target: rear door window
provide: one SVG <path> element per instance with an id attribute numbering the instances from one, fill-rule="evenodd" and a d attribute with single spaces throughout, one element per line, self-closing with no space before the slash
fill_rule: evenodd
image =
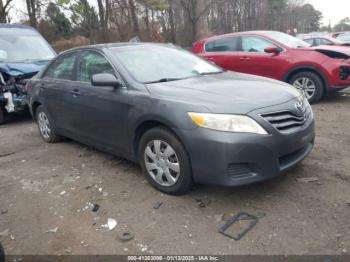
<path id="1" fill-rule="evenodd" d="M 222 52 L 229 51 L 227 52 L 234 51 L 240 51 L 239 44 L 239 37 L 225 37 L 227 38 L 215 39 L 217 40 L 208 41 L 205 46 L 206 53 L 207 52 Z"/>
<path id="2" fill-rule="evenodd" d="M 75 64 L 77 56 L 76 53 L 72 53 L 74 54 L 69 54 L 64 56 L 57 60 L 49 67 L 44 76 L 44 78 L 49 78 L 65 80 L 74 80 L 74 72 Z"/>
<path id="3" fill-rule="evenodd" d="M 105 73 L 115 74 L 115 72 L 113 68 L 106 58 L 101 54 L 97 52 L 93 51 L 85 51 L 81 56 L 78 69 L 77 76 L 77 81 L 83 82 L 90 83 L 91 81 L 92 76 L 96 74 Z"/>
<path id="4" fill-rule="evenodd" d="M 304 41 L 308 43 L 312 46 L 315 46 L 316 44 L 315 42 L 314 44 L 314 39 L 305 39 Z"/>

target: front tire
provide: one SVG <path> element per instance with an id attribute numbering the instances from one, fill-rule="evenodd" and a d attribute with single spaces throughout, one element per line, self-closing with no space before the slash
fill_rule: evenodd
<path id="1" fill-rule="evenodd" d="M 149 130 L 142 137 L 139 146 L 139 159 L 141 164 L 142 170 L 150 184 L 162 192 L 174 195 L 181 195 L 187 192 L 191 189 L 193 184 L 191 167 L 188 155 L 184 147 L 177 137 L 173 133 L 162 127 L 157 127 Z"/>
<path id="2" fill-rule="evenodd" d="M 3 107 L 0 106 L 0 125 L 2 125 L 5 121 L 5 113 Z"/>
<path id="3" fill-rule="evenodd" d="M 292 76 L 289 82 L 292 85 L 303 92 L 306 98 L 307 98 L 310 103 L 316 103 L 323 97 L 324 93 L 324 85 L 321 78 L 316 74 L 312 72 L 304 71 L 306 72 L 301 72 L 296 74 Z"/>
<path id="4" fill-rule="evenodd" d="M 57 134 L 47 113 L 43 106 L 39 106 L 36 110 L 36 120 L 39 130 L 41 136 L 46 143 L 53 143 L 57 142 L 61 140 L 61 137 Z"/>

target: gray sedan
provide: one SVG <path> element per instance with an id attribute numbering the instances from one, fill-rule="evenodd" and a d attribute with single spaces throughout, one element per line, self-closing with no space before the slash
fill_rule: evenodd
<path id="1" fill-rule="evenodd" d="M 315 134 L 313 113 L 307 100 L 293 87 L 281 82 L 265 78 L 226 71 L 186 51 L 170 45 L 138 43 L 98 45 L 73 49 L 60 54 L 48 67 L 37 75 L 29 84 L 30 110 L 38 125 L 41 136 L 48 143 L 58 142 L 62 137 L 67 137 L 102 150 L 140 163 L 144 174 L 152 185 L 163 192 L 171 194 L 182 194 L 188 191 L 194 183 L 201 183 L 225 186 L 237 186 L 269 179 L 293 167 L 307 156 L 313 148 Z"/>

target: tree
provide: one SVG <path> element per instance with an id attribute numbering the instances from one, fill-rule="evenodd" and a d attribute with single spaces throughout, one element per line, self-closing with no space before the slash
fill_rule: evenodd
<path id="1" fill-rule="evenodd" d="M 0 23 L 5 23 L 7 22 L 7 18 L 10 5 L 10 3 L 14 0 L 6 0 L 4 3 L 3 0 L 0 0 Z"/>
<path id="2" fill-rule="evenodd" d="M 109 0 L 97 0 L 98 6 L 98 10 L 99 14 L 100 22 L 102 29 L 103 34 L 103 38 L 105 42 L 108 42 L 109 37 L 108 36 L 108 28 L 110 9 L 111 9 Z"/>
<path id="3" fill-rule="evenodd" d="M 46 10 L 46 14 L 54 29 L 56 37 L 57 38 L 63 37 L 66 38 L 70 36 L 72 32 L 71 24 L 68 18 L 61 11 L 57 4 L 50 2 Z"/>
<path id="4" fill-rule="evenodd" d="M 192 33 L 192 42 L 196 41 L 198 37 L 198 33 L 204 26 L 204 21 L 203 16 L 208 12 L 211 5 L 211 1 L 195 0 L 181 0 L 181 4 L 186 14 L 187 20 L 189 23 L 191 27 Z"/>
<path id="5" fill-rule="evenodd" d="M 39 0 L 26 0 L 27 11 L 29 18 L 30 25 L 35 28 L 37 28 L 37 11 L 38 11 L 40 7 L 40 3 Z"/>
<path id="6" fill-rule="evenodd" d="M 340 21 L 335 25 L 333 30 L 336 31 L 350 31 L 350 18 L 348 17 L 345 18 Z"/>
<path id="7" fill-rule="evenodd" d="M 134 0 L 129 0 L 128 3 L 129 3 L 130 13 L 133 25 L 134 33 L 136 36 L 140 36 L 140 32 L 138 19 L 137 15 L 136 6 Z"/>

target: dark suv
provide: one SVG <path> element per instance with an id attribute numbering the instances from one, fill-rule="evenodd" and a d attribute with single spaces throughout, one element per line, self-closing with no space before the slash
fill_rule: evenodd
<path id="1" fill-rule="evenodd" d="M 165 193 L 178 194 L 186 192 L 194 182 L 228 186 L 236 186 L 265 180 L 275 176 L 291 168 L 305 158 L 313 148 L 314 140 L 314 120 L 311 108 L 306 99 L 292 86 L 275 80 L 226 71 L 184 50 L 168 45 L 146 44 L 128 44 L 95 45 L 61 53 L 46 69 L 31 80 L 29 89 L 30 109 L 44 140 L 50 143 L 55 142 L 64 136 L 140 163 L 144 173 L 152 185 Z"/>

